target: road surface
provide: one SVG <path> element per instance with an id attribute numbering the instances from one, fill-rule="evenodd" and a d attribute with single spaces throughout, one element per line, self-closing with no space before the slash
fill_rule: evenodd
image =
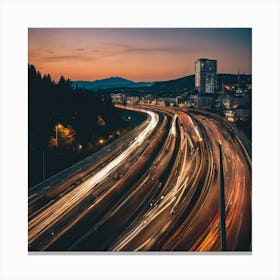
<path id="1" fill-rule="evenodd" d="M 225 204 L 227 248 L 230 251 L 251 251 L 251 157 L 250 144 L 243 134 L 217 115 L 197 110 L 185 111 L 169 107 L 148 106 L 150 107 L 127 107 L 127 109 L 141 111 L 147 113 L 147 119 L 125 137 L 101 150 L 90 162 L 82 163 L 68 174 L 59 174 L 29 190 L 28 246 L 30 251 L 204 251 L 221 251 L 220 210 L 220 163 L 219 144 L 221 144 L 223 163 L 225 190 Z"/>

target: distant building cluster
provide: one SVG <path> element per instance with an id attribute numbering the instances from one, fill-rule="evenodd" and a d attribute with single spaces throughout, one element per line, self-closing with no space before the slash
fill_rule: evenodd
<path id="1" fill-rule="evenodd" d="M 125 94 L 120 93 L 116 94 L 112 94 L 111 96 L 113 104 L 114 103 L 123 103 L 127 105 L 135 105 L 139 104 L 140 105 L 150 105 L 169 106 L 177 106 L 179 103 L 179 98 L 177 97 L 163 97 L 153 98 L 151 94 L 146 95 L 141 97 L 136 96 L 132 96 Z"/>
<path id="2" fill-rule="evenodd" d="M 134 94 L 115 93 L 111 95 L 112 99 L 114 103 L 120 103 L 130 105 L 138 105 L 175 106 L 189 108 L 194 108 L 210 110 L 224 115 L 229 122 L 244 121 L 250 120 L 251 112 L 251 84 L 241 83 L 240 78 L 239 70 L 238 68 L 237 83 L 226 84 L 224 83 L 218 87 L 217 82 L 217 60 L 202 58 L 195 61 L 195 88 L 191 91 L 185 91 L 180 94 L 177 92 L 173 92 L 162 94 Z"/>

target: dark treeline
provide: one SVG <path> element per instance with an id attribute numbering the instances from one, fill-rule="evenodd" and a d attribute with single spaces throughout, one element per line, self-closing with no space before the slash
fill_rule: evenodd
<path id="1" fill-rule="evenodd" d="M 124 124 L 120 123 L 121 115 L 113 106 L 110 95 L 103 95 L 99 93 L 94 93 L 88 90 L 77 88 L 73 89 L 71 85 L 71 81 L 61 76 L 58 83 L 53 82 L 49 74 L 43 76 L 37 71 L 33 65 L 29 65 L 28 70 L 28 77 L 29 131 L 36 139 L 37 144 L 44 146 L 48 144 L 50 137 L 54 132 L 54 128 L 57 123 L 69 124 L 75 129 L 77 137 L 77 141 L 82 144 L 86 144 L 92 141 L 92 133 L 101 133 L 98 123 L 99 114 L 104 120 L 108 130 L 116 128 Z M 102 132 L 104 133 L 104 128 Z"/>
<path id="2" fill-rule="evenodd" d="M 41 155 L 42 151 L 46 151 L 46 177 L 50 176 L 99 148 L 103 145 L 124 133 L 128 125 L 122 118 L 121 112 L 113 106 L 110 95 L 79 88 L 72 88 L 70 80 L 61 76 L 59 82 L 54 82 L 49 74 L 42 75 L 33 65 L 28 65 L 28 132 L 29 154 L 29 186 L 42 180 L 41 169 L 38 169 L 42 160 Z"/>

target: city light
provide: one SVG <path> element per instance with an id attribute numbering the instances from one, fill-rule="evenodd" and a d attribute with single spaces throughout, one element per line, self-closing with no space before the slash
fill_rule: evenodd
<path id="1" fill-rule="evenodd" d="M 61 129 L 63 126 L 59 123 L 55 126 L 56 128 L 56 147 L 58 147 L 58 129 Z"/>
<path id="2" fill-rule="evenodd" d="M 134 42 L 130 40 L 137 32 L 120 30 L 107 42 L 105 50 L 94 45 L 100 34 L 106 35 L 104 28 L 95 34 L 94 29 L 82 32 L 96 35 L 90 45 L 74 40 L 70 50 L 66 49 L 60 60 L 68 61 L 68 57 L 81 58 L 81 65 L 70 59 L 69 63 L 75 70 L 70 78 L 63 72 L 57 83 L 47 74 L 41 74 L 33 65 L 29 66 L 30 108 L 39 100 L 37 93 L 41 93 L 45 106 L 41 117 L 36 108 L 31 108 L 29 152 L 32 156 L 29 169 L 34 179 L 28 190 L 28 251 L 157 251 L 161 252 L 180 251 L 252 251 L 252 213 L 251 112 L 252 96 L 250 86 L 252 79 L 251 74 L 240 74 L 238 69 L 237 73 L 221 72 L 226 64 L 232 65 L 245 58 L 236 54 L 234 62 L 228 60 L 218 51 L 213 52 L 213 43 L 218 37 L 211 38 L 209 28 L 197 34 L 196 39 L 200 36 L 204 51 L 187 59 L 182 57 L 191 47 L 181 43 L 188 32 L 180 29 L 180 40 L 175 40 L 178 33 L 167 29 L 157 33 L 156 29 L 143 46 L 137 43 L 145 41 L 148 29 Z M 96 80 L 100 72 L 108 69 L 102 64 L 87 69 L 85 55 L 107 57 L 109 48 L 111 53 L 126 62 L 127 54 L 134 68 L 120 69 L 119 63 L 111 67 L 115 59 L 106 61 L 111 76 Z M 78 80 L 73 78 L 83 73 L 76 72 L 79 65 L 94 78 Z M 241 32 L 242 43 L 245 36 L 251 39 L 251 29 L 247 27 L 246 32 L 236 29 L 234 33 Z M 227 49 L 223 44 L 230 36 L 223 30 L 219 47 Z M 155 79 L 160 69 L 168 75 L 168 79 Z M 163 44 L 158 40 L 149 46 L 154 37 L 160 39 L 162 35 L 171 35 L 169 39 L 163 36 L 162 41 L 171 44 Z M 151 67 L 143 72 L 146 56 Z M 135 81 L 133 71 L 142 72 Z M 66 36 L 70 38 L 78 31 L 73 30 Z M 183 63 L 182 74 L 175 70 Z M 121 50 L 119 46 L 129 46 L 128 50 Z M 166 67 L 161 63 L 165 61 L 172 63 Z M 127 42 L 122 39 L 121 33 L 127 36 Z M 232 52 L 236 48 L 231 45 L 228 51 Z M 252 45 L 244 42 L 250 51 Z M 250 65 L 251 59 L 249 55 L 246 60 Z M 196 40 L 194 46 L 200 48 Z M 141 52 L 141 59 L 136 59 Z M 148 81 L 140 78 L 149 77 Z M 189 36 L 197 31 L 193 30 Z"/>

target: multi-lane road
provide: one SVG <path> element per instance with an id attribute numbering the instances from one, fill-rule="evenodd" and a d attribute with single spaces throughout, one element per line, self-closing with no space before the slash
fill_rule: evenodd
<path id="1" fill-rule="evenodd" d="M 204 111 L 192 110 L 184 111 L 169 107 L 150 107 L 131 107 L 126 109 L 142 111 L 147 115 L 147 119 L 127 135 L 77 165 L 30 189 L 28 200 L 29 213 L 28 226 L 28 246 L 30 251 L 48 250 L 53 251 L 69 250 L 78 251 L 221 251 L 220 208 L 220 174 L 221 170 L 219 144 L 222 151 L 225 197 L 225 216 L 227 249 L 231 251 L 251 251 L 251 149 L 250 144 L 242 133 L 218 116 Z"/>

